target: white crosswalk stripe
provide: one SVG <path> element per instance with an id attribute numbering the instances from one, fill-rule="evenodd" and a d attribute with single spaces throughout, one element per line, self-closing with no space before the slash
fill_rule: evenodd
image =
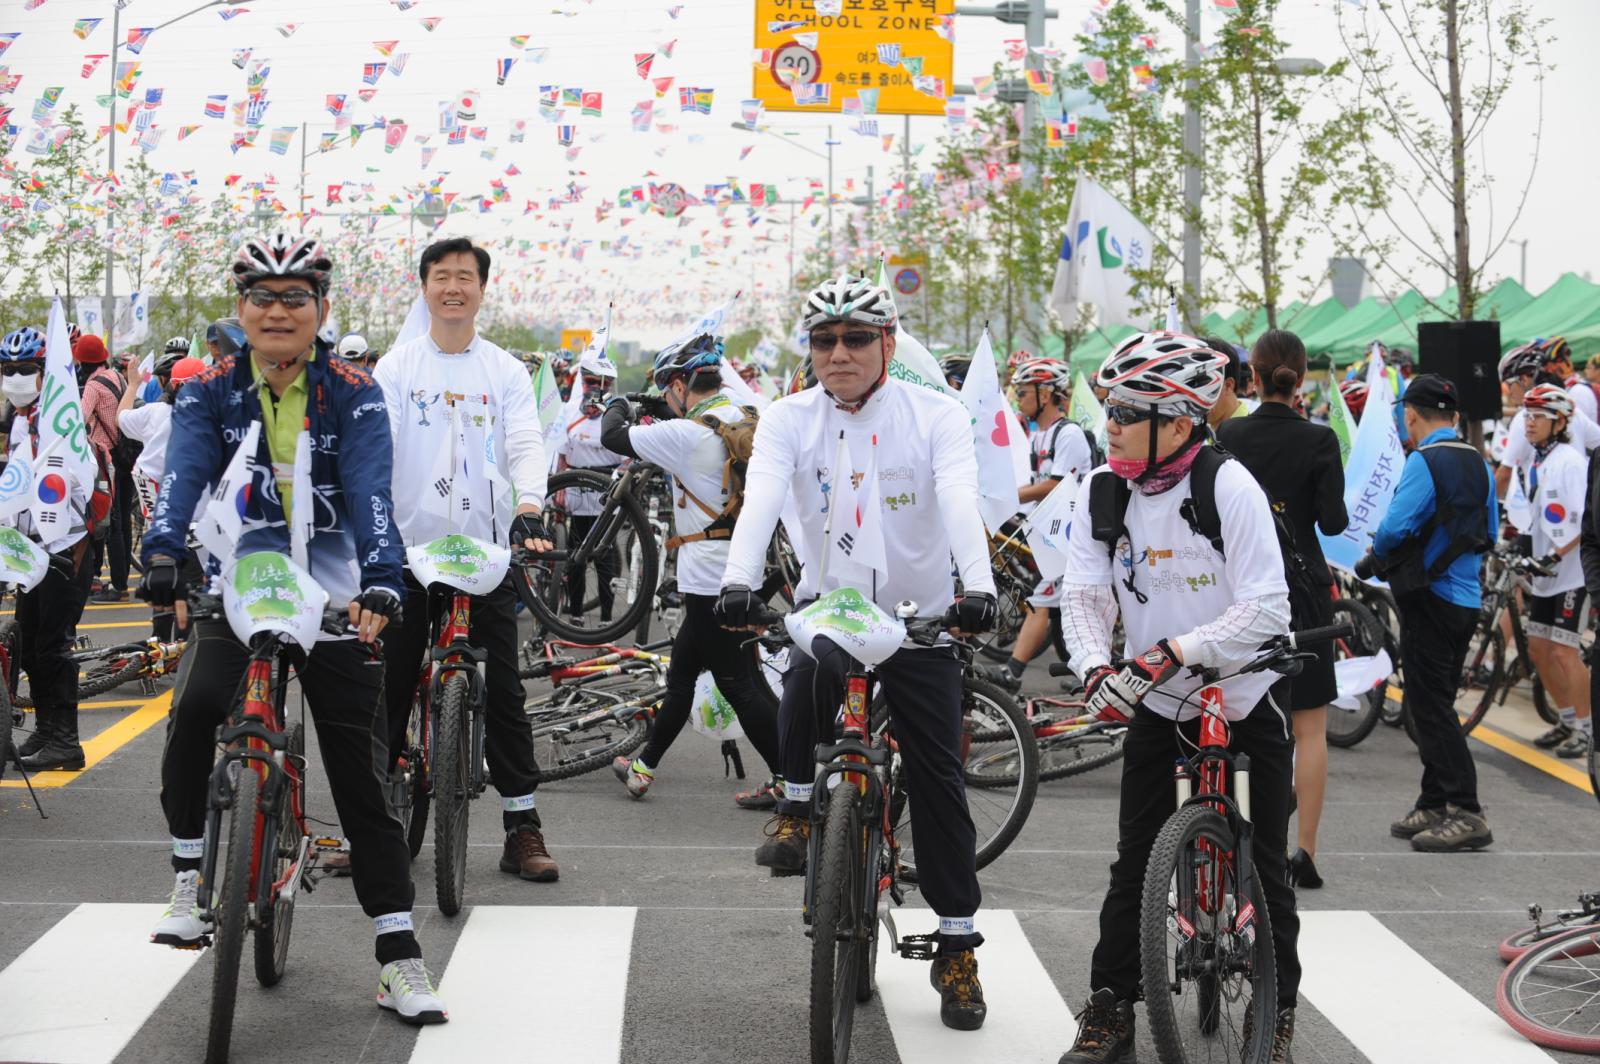
<path id="1" fill-rule="evenodd" d="M 437 974 L 451 1022 L 419 1032 L 409 1057 L 412 1064 L 451 1064 L 496 1057 L 524 1042 L 530 1018 L 537 1018 L 539 1057 L 569 1064 L 617 1064 L 625 1050 L 634 939 L 653 937 L 631 907 L 479 906 L 469 910 L 454 948 Z M 85 904 L 75 907 L 0 972 L 0 1060 L 35 1064 L 110 1064 L 157 1013 L 203 954 L 152 948 L 146 939 L 162 908 L 158 905 Z M 1368 912 L 1301 912 L 1302 998 L 1372 1064 L 1443 1060 L 1458 1064 L 1550 1064 L 1551 1056 L 1512 1033 L 1491 1007 L 1455 983 Z M 990 1015 L 981 1032 L 959 1034 L 942 1028 L 926 965 L 907 963 L 881 947 L 877 966 L 878 1000 L 864 1007 L 886 1017 L 896 1060 L 921 1064 L 1051 1064 L 1071 1042 L 1077 1024 L 1015 912 L 987 909 L 979 917 L 986 942 L 978 954 Z M 799 934 L 796 915 L 772 911 L 772 925 Z M 896 921 L 904 928 L 923 925 L 925 910 L 903 910 Z M 678 1032 L 684 1060 L 693 1059 L 694 1030 Z M 1036 914 L 1028 923 L 1050 922 L 1050 914 Z M 642 942 L 641 951 L 671 946 Z M 804 1059 L 803 1044 L 795 1046 L 794 1060 Z"/>
<path id="2" fill-rule="evenodd" d="M 199 952 L 153 948 L 147 938 L 165 907 L 158 904 L 81 904 L 64 917 L 0 973 L 0 1060 L 48 1064 L 109 1064 L 196 962 Z"/>

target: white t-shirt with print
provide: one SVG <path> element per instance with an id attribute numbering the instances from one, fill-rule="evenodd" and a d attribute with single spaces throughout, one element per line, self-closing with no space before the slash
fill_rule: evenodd
<path id="1" fill-rule="evenodd" d="M 1573 542 L 1580 534 L 1587 489 L 1587 467 L 1585 459 L 1573 445 L 1560 442 L 1542 460 L 1530 463 L 1526 470 L 1532 520 L 1533 557 L 1541 557 Z M 1583 587 L 1584 583 L 1579 550 L 1573 549 L 1562 557 L 1552 577 L 1531 577 L 1529 583 L 1535 595 L 1546 597 Z"/>
<path id="2" fill-rule="evenodd" d="M 677 418 L 629 429 L 629 442 L 642 460 L 659 465 L 674 478 L 674 534 L 684 537 L 701 531 L 714 520 L 685 494 L 685 490 L 718 514 L 728 499 L 722 485 L 727 453 L 721 439 L 709 428 L 689 418 Z M 677 558 L 677 583 L 682 592 L 713 597 L 719 593 L 728 555 L 729 539 L 692 541 L 679 547 Z M 732 402 L 723 402 L 701 411 L 726 423 L 738 422 L 744 416 L 740 408 Z"/>
<path id="3" fill-rule="evenodd" d="M 622 456 L 603 447 L 600 442 L 601 418 L 597 415 L 591 418 L 583 416 L 568 426 L 566 437 L 557 452 L 558 457 L 564 457 L 568 468 L 610 469 L 617 466 L 624 460 Z M 567 489 L 566 512 L 575 516 L 595 516 L 601 512 L 601 495 L 597 492 L 585 490 L 579 491 Z"/>
<path id="4" fill-rule="evenodd" d="M 1214 622 L 1237 602 L 1287 593 L 1280 550 L 1265 493 L 1243 465 L 1231 460 L 1220 467 L 1214 487 L 1227 559 L 1217 556 L 1209 541 L 1191 529 L 1179 509 L 1190 493 L 1188 476 L 1172 488 L 1155 496 L 1133 492 L 1126 514 L 1128 536 L 1119 541 L 1113 559 L 1103 542 L 1092 537 L 1091 521 L 1074 521 L 1069 535 L 1065 583 L 1114 587 L 1130 653 L 1139 653 L 1164 638 L 1175 639 Z M 1165 718 L 1187 720 L 1200 714 L 1198 697 L 1179 703 L 1204 685 L 1185 668 L 1146 697 L 1144 705 Z M 1224 715 L 1232 721 L 1247 716 L 1279 677 L 1268 670 L 1222 680 Z M 1075 511 L 1088 513 L 1092 475 L 1079 485 Z M 1130 574 L 1146 601 L 1142 602 L 1124 583 Z M 1226 674 L 1251 659 L 1247 657 L 1221 670 Z"/>

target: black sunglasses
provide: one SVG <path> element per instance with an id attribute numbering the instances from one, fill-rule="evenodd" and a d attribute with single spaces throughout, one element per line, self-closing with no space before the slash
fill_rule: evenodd
<path id="1" fill-rule="evenodd" d="M 7 362 L 0 366 L 0 375 L 6 376 L 25 375 L 34 375 L 42 372 L 43 364 L 38 362 Z"/>
<path id="2" fill-rule="evenodd" d="M 1106 415 L 1113 421 L 1122 426 L 1127 426 L 1158 418 L 1164 420 L 1155 408 L 1115 404 L 1107 404 L 1106 409 Z"/>
<path id="3" fill-rule="evenodd" d="M 297 310 L 305 307 L 317 298 L 316 293 L 308 289 L 292 289 L 280 292 L 259 288 L 251 288 L 245 293 L 245 297 L 255 308 L 266 309 L 277 303 L 282 303 L 288 310 Z"/>
<path id="4" fill-rule="evenodd" d="M 862 330 L 845 332 L 841 334 L 814 332 L 809 335 L 809 346 L 814 351 L 830 351 L 841 341 L 847 349 L 858 350 L 866 347 L 881 335 L 876 332 Z"/>

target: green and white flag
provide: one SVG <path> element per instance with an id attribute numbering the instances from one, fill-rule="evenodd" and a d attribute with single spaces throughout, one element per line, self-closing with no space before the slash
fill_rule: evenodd
<path id="1" fill-rule="evenodd" d="M 1353 439 L 1358 424 L 1343 398 L 1340 388 L 1334 382 L 1330 404 L 1329 424 L 1338 438 L 1342 466 L 1348 462 Z"/>
<path id="2" fill-rule="evenodd" d="M 1091 386 L 1081 370 L 1076 373 L 1067 416 L 1080 426 L 1088 436 L 1096 441 L 1102 453 L 1106 452 L 1106 418 L 1103 407 L 1095 396 Z"/>
<path id="3" fill-rule="evenodd" d="M 1078 303 L 1094 304 L 1101 328 L 1119 324 L 1144 328 L 1149 318 L 1138 310 L 1142 301 L 1138 283 L 1130 271 L 1148 267 L 1156 242 L 1151 230 L 1099 184 L 1080 175 L 1074 191 L 1049 302 L 1066 323 L 1075 319 Z"/>
<path id="4" fill-rule="evenodd" d="M 543 431 L 547 434 L 559 418 L 562 407 L 562 399 L 552 366 L 552 358 L 547 354 L 542 360 L 533 381 L 538 417 Z"/>

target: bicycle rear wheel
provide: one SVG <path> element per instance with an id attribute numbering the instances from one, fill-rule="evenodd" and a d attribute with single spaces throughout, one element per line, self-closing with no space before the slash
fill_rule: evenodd
<path id="1" fill-rule="evenodd" d="M 1034 803 L 1039 779 L 1039 749 L 1020 706 L 1006 691 L 970 676 L 962 678 L 963 718 L 963 770 L 968 810 L 976 830 L 976 867 L 982 869 L 998 857 L 1022 829 Z M 908 781 L 900 768 L 897 752 L 890 790 L 890 822 L 900 850 L 903 879 L 916 881 L 915 842 L 910 811 L 912 797 Z M 874 731 L 880 742 L 889 721 L 886 702 L 880 701 L 873 714 Z"/>
<path id="2" fill-rule="evenodd" d="M 1377 725 L 1388 685 L 1386 680 L 1380 686 L 1351 697 L 1355 704 L 1347 708 L 1336 703 L 1327 706 L 1325 728 L 1327 743 L 1340 748 L 1353 747 L 1367 737 Z M 1384 648 L 1382 624 L 1370 608 L 1351 599 L 1339 599 L 1331 604 L 1330 624 L 1350 623 L 1354 633 L 1351 638 L 1334 641 L 1335 660 L 1374 656 Z"/>
<path id="3" fill-rule="evenodd" d="M 404 749 L 394 769 L 400 778 L 401 802 L 400 816 L 412 860 L 417 857 L 423 845 L 432 799 L 432 783 L 429 770 L 426 691 L 420 682 L 415 692 L 405 734 Z"/>
<path id="4" fill-rule="evenodd" d="M 260 784 L 256 769 L 250 761 L 236 762 L 225 861 L 214 911 L 212 995 L 206 1053 L 206 1064 L 225 1064 L 229 1054 L 244 937 L 247 931 L 252 873 L 252 859 L 259 849 L 257 808 Z M 216 846 L 220 840 L 211 839 L 209 844 Z"/>
<path id="5" fill-rule="evenodd" d="M 1089 731 L 1078 729 L 1037 738 L 1040 782 L 1054 781 L 1085 773 L 1121 759 L 1126 728 Z"/>
<path id="6" fill-rule="evenodd" d="M 1167 1064 L 1185 1064 L 1192 1061 L 1221 1061 L 1266 1064 L 1271 1054 L 1276 1012 L 1276 970 L 1272 936 L 1258 878 L 1253 878 L 1247 895 L 1237 880 L 1239 865 L 1233 853 L 1235 838 L 1227 820 L 1208 806 L 1191 805 L 1178 810 L 1165 824 L 1152 847 L 1144 881 L 1140 926 L 1140 955 L 1147 1016 L 1160 1060 Z M 1245 1044 L 1243 1030 L 1246 1011 L 1252 1012 L 1250 1044 Z"/>
<path id="7" fill-rule="evenodd" d="M 614 492 L 611 477 L 589 470 L 566 470 L 549 478 L 548 495 L 553 500 L 563 491 L 566 504 L 547 503 L 550 520 L 567 534 L 568 559 L 560 563 L 540 561 L 516 568 L 514 583 L 523 600 L 548 631 L 573 642 L 590 645 L 614 642 L 636 628 L 643 613 L 651 607 L 660 562 L 657 544 L 647 516 L 634 495 Z M 598 600 L 581 602 L 581 614 L 575 621 L 560 608 L 566 580 L 574 565 L 583 565 L 586 585 L 592 568 L 598 581 L 600 562 L 604 561 L 617 572 L 610 578 L 613 592 L 612 617 L 603 621 L 597 616 Z M 600 494 L 603 508 L 582 540 L 573 543 L 569 513 L 563 508 L 577 492 Z M 582 560 L 569 555 L 583 553 Z"/>
<path id="8" fill-rule="evenodd" d="M 131 644 L 126 646 L 118 647 L 96 660 L 82 664 L 79 680 L 79 698 L 102 694 L 136 678 L 144 667 L 144 656 L 145 646 L 141 644 Z"/>
<path id="9" fill-rule="evenodd" d="M 865 943 L 859 922 L 866 870 L 865 831 L 860 821 L 860 796 L 847 777 L 830 795 L 827 816 L 824 822 L 813 892 L 810 1022 L 811 1057 L 813 1064 L 847 1064 Z"/>
<path id="10" fill-rule="evenodd" d="M 1027 600 L 1033 590 L 1032 586 L 1026 586 L 1007 571 L 1003 570 L 995 574 L 997 609 L 995 624 L 989 632 L 971 637 L 972 644 L 985 658 L 998 662 L 1007 662 L 1028 611 Z"/>
<path id="11" fill-rule="evenodd" d="M 436 737 L 431 764 L 435 805 L 435 877 L 438 908 L 447 916 L 459 914 L 463 902 L 466 873 L 470 803 L 472 796 L 470 723 L 467 719 L 467 680 L 461 673 L 452 673 L 443 682 L 435 714 Z"/>
<path id="12" fill-rule="evenodd" d="M 1502 697 L 1502 689 L 1507 683 L 1505 638 L 1497 626 L 1486 629 L 1480 627 L 1475 633 L 1465 660 L 1462 683 L 1458 695 L 1467 694 L 1472 698 L 1472 707 L 1461 723 L 1462 731 L 1467 734 L 1480 723 L 1496 699 Z M 1405 719 L 1408 732 L 1415 743 L 1414 727 L 1407 712 Z"/>
<path id="13" fill-rule="evenodd" d="M 1593 989 L 1600 984 L 1600 932 L 1586 926 L 1546 941 L 1527 950 L 1503 971 L 1496 992 L 1497 1007 L 1507 1023 L 1529 1040 L 1544 1047 L 1571 1052 L 1593 1054 L 1600 1053 L 1600 1001 Z"/>
<path id="14" fill-rule="evenodd" d="M 266 987 L 275 986 L 284 976 L 293 919 L 293 901 L 283 897 L 278 885 L 292 870 L 303 837 L 293 815 L 294 793 L 301 788 L 304 762 L 304 727 L 298 722 L 288 734 L 289 775 L 281 781 L 285 790 L 279 814 L 261 819 L 261 850 L 255 900 L 257 932 L 254 938 L 254 963 L 257 982 Z"/>

